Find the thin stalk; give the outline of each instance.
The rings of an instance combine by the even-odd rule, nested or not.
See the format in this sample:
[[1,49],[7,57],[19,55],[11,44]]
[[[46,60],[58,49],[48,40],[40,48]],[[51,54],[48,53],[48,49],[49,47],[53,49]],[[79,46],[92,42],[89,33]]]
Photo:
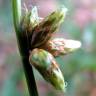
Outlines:
[[29,91],[30,96],[38,96],[38,94],[35,80],[32,67],[29,62],[29,51],[26,38],[24,36],[22,31],[20,31],[20,27],[18,26],[20,26],[21,14],[21,0],[12,0],[12,5],[13,17],[14,25],[16,33],[18,43],[20,54],[21,56],[24,69],[26,79]]
[[[12,5],[13,17],[14,24],[15,30],[19,29],[17,28],[19,23],[20,23],[21,17],[21,0],[12,0]],[[19,32],[17,31],[16,31],[17,33]]]

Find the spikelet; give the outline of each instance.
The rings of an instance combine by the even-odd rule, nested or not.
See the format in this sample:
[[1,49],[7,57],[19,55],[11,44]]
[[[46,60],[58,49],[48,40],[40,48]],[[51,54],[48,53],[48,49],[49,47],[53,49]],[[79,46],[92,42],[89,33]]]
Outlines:
[[[40,18],[38,16],[37,8],[38,7],[34,6],[31,11],[26,11],[21,21],[21,23],[20,23],[22,28],[28,30],[29,32],[31,31],[27,29],[31,29],[29,28],[33,29],[34,29],[34,28],[40,21],[39,20]],[[28,9],[27,8],[27,10],[28,10]]]
[[65,84],[63,76],[61,71],[57,63],[52,55],[48,52],[42,49],[36,49],[38,48],[34,49],[31,53],[29,58],[30,64],[32,64],[40,73],[44,78],[44,79],[53,85],[56,89],[65,91]]
[[65,16],[66,12],[63,10],[66,8],[61,8],[63,9],[57,9],[59,10],[55,11],[48,16],[43,19],[34,29],[33,32],[34,30],[33,34],[34,33],[32,36],[31,45],[33,46],[34,44],[34,47],[39,47],[45,44],[46,44],[46,43],[52,36],[53,32],[55,32],[63,21],[64,21]]
[[38,7],[34,6],[31,11],[28,11],[28,8],[27,10],[24,14],[24,15],[21,20],[20,25],[20,27],[19,27],[21,31],[21,34],[23,34],[23,36],[26,40],[28,44],[27,44],[29,49],[32,49],[31,43],[32,37],[35,33],[33,34],[34,31],[33,31],[36,26],[40,23],[40,18],[38,16],[37,8]]
[[52,40],[51,40],[47,42],[46,46],[44,46],[44,49],[48,51],[54,56],[58,56],[62,55],[67,54],[76,50],[79,48],[80,48],[81,44],[80,42],[75,40],[72,40],[68,39],[70,40],[61,38],[57,38]]

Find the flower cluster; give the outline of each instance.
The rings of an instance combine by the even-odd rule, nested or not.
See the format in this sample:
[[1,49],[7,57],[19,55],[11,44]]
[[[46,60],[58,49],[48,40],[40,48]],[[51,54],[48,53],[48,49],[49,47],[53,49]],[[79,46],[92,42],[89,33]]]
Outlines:
[[43,19],[39,17],[38,16],[37,8],[33,6],[32,11],[28,12],[26,12],[22,19],[20,24],[21,28],[20,28],[23,32],[24,33],[26,38],[27,38],[29,48],[29,52],[31,49],[30,55],[29,53],[29,58],[30,64],[34,66],[44,78],[47,81],[53,85],[56,89],[65,91],[65,84],[63,75],[60,69],[58,64],[55,59],[56,56],[64,55],[77,49],[81,46],[81,43],[79,41],[63,39],[64,38],[59,38],[51,39],[53,33],[56,32],[60,25],[64,20],[66,13],[66,8],[57,9],[57,10],[53,12],[48,16]]

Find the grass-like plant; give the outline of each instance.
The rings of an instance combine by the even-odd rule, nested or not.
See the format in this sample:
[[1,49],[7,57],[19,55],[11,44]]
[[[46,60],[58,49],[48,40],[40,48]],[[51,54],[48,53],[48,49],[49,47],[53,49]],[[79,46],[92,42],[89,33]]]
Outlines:
[[54,32],[56,32],[60,25],[64,20],[66,12],[66,8],[57,9],[57,10],[53,12],[48,16],[43,19],[40,18],[37,13],[37,8],[35,7],[33,7],[31,11],[26,11],[24,15],[22,17],[21,10],[21,0],[12,0],[13,17],[16,34],[21,57],[27,82],[27,83],[29,90],[30,96],[38,96],[38,94],[37,90],[34,76],[32,66],[34,66],[39,72],[45,80],[54,86],[54,88],[55,88],[59,90],[65,91],[65,83],[63,75],[59,67],[59,64],[56,62],[55,58],[61,55],[64,55],[69,53],[79,48],[81,44],[79,41],[69,40],[63,38],[59,38],[51,39]]

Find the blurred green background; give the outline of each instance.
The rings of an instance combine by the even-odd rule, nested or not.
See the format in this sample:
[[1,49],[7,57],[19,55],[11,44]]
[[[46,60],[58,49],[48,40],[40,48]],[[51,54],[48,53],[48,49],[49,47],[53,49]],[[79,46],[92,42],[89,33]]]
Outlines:
[[[71,39],[80,40],[82,43],[82,48],[77,51],[71,54],[58,58],[57,59],[58,62],[63,73],[65,80],[67,83],[66,92],[64,93],[56,90],[49,84],[45,82],[45,81],[35,69],[34,68],[34,72],[38,89],[39,93],[39,96],[96,96],[96,0],[22,0],[22,11],[24,11],[24,2],[25,2],[29,9],[34,5],[38,7],[40,17],[44,17],[57,8],[61,7],[64,5],[68,8],[68,12],[65,21],[56,35],[56,37],[61,37]],[[25,78],[23,70],[23,68],[18,49],[16,37],[14,30],[12,18],[11,0],[0,0],[0,96],[29,96]]]

